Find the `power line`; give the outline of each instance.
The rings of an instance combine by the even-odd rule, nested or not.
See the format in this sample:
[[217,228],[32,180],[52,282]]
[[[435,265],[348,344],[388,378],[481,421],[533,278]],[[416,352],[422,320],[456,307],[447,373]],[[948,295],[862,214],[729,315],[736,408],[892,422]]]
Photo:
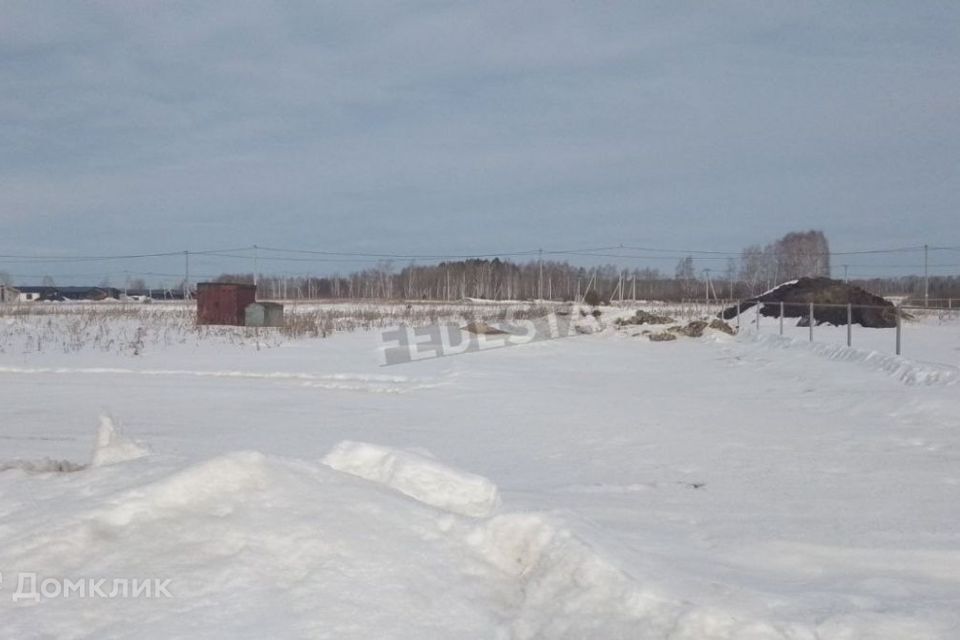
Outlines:
[[[86,262],[143,259],[165,257],[184,256],[184,249],[179,251],[150,253],[115,255],[61,256],[36,256],[5,254],[0,254],[0,259],[7,261],[35,262],[42,263],[77,262]],[[247,248],[233,249],[196,251],[188,251],[194,255],[216,255],[221,251],[241,251]]]
[[[531,256],[540,255],[541,249],[479,253],[446,254],[442,253],[425,254],[373,253],[253,246],[235,248],[189,251],[190,255],[250,259],[249,255],[239,255],[235,252],[260,250],[276,253],[326,256],[332,258],[337,257],[379,259],[460,259]],[[645,247],[622,244],[593,248],[542,250],[544,255],[576,255],[590,257],[604,257],[658,259],[672,259],[689,255],[738,257],[743,255],[743,251],[664,248]],[[183,256],[184,250],[158,252],[109,255],[61,255],[45,256],[18,254],[0,254],[0,260],[48,263],[129,260]],[[925,250],[923,245],[878,249],[805,253],[806,256],[843,256],[919,252]],[[960,251],[960,246],[930,246],[928,251]],[[625,251],[644,252],[640,254],[622,253]],[[620,253],[607,253],[613,251]]]
[[539,250],[535,249],[524,251],[466,254],[397,254],[350,252],[340,252],[319,250],[292,249],[259,246],[261,250],[283,253],[309,254],[316,255],[357,257],[391,259],[462,259],[524,256],[537,254]]

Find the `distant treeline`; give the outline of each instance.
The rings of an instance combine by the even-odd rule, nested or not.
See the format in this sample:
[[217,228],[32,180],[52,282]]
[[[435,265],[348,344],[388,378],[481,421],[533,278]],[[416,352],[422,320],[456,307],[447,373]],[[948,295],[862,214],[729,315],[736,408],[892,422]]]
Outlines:
[[[544,261],[541,270],[538,262],[516,263],[494,259],[445,262],[435,265],[410,265],[395,273],[386,265],[342,276],[318,277],[291,277],[259,276],[260,295],[265,298],[304,299],[458,300],[465,298],[500,300],[536,300],[572,301],[593,291],[601,300],[646,299],[674,301],[705,298],[707,289],[706,273],[697,277],[689,269],[680,268],[671,278],[654,269],[621,270],[615,264],[586,269],[563,262]],[[772,278],[752,281],[722,277],[710,279],[710,299],[749,298],[780,282]],[[923,298],[924,284],[922,276],[893,277],[850,281],[878,295],[906,295],[916,298]],[[960,298],[960,276],[941,277],[930,277],[930,298]],[[225,274],[217,280],[232,282],[253,282],[253,274]]]
[[[904,295],[915,301],[921,301],[924,297],[924,277],[915,275],[910,276],[866,279],[851,279],[850,282],[879,295],[885,296]],[[953,307],[960,308],[960,276],[930,276],[929,281],[929,299],[954,299]]]
[[[537,300],[570,301],[584,298],[596,300],[645,299],[673,301],[695,299],[742,299],[756,295],[783,282],[801,277],[831,276],[829,241],[821,230],[790,233],[764,246],[754,245],[745,248],[739,257],[721,258],[719,268],[703,269],[697,274],[694,256],[685,256],[678,261],[672,276],[650,268],[625,270],[615,265],[587,268],[556,261],[532,261],[521,263],[497,259],[473,259],[420,266],[411,264],[396,272],[389,262],[344,276],[316,277],[259,277],[263,297],[294,299],[364,299],[451,300],[474,298],[497,300]],[[923,277],[910,276],[852,281],[878,295],[905,295],[915,298],[924,297]],[[960,298],[960,277],[930,277],[930,298]],[[224,274],[220,281],[253,282],[253,274]]]

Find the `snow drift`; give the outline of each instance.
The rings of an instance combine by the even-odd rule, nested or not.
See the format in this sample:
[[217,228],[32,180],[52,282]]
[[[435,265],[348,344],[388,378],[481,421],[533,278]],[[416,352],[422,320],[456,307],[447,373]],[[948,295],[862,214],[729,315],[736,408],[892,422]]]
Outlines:
[[960,368],[944,364],[923,362],[914,360],[900,356],[836,344],[813,342],[770,334],[745,333],[739,338],[742,343],[751,343],[763,349],[794,349],[809,352],[831,360],[855,363],[870,369],[880,371],[907,385],[940,386],[957,384],[960,380]]
[[462,515],[478,517],[489,516],[500,502],[497,487],[486,478],[457,470],[437,462],[412,453],[365,443],[345,441],[335,447],[322,461],[331,468],[382,484],[426,504]]
[[22,603],[0,597],[6,637],[172,638],[177,637],[258,638],[266,637],[409,638],[672,638],[676,640],[724,638],[784,638],[769,627],[685,604],[633,579],[548,514],[522,512],[491,515],[500,500],[493,482],[410,453],[370,444],[343,442],[319,465],[250,452],[233,453],[194,463],[140,455],[143,451],[119,445],[112,421],[102,422],[99,452],[112,451],[109,466],[94,466],[70,476],[22,476],[5,486],[3,512],[17,527],[0,527],[0,563],[7,576],[29,571],[44,581],[110,579],[133,576],[168,581],[169,599],[48,597]]
[[123,436],[112,418],[108,416],[101,416],[96,442],[90,466],[97,467],[133,460],[148,455],[148,450]]

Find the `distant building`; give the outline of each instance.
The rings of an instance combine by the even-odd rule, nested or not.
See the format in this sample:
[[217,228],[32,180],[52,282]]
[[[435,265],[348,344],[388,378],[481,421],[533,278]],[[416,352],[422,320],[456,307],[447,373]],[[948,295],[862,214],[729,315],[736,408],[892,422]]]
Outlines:
[[114,287],[96,286],[44,286],[28,286],[6,287],[8,301],[21,302],[56,301],[82,301],[127,300],[143,301],[152,300],[184,300],[184,294],[182,288],[170,289],[132,289],[126,290]]
[[119,289],[109,287],[57,286],[16,286],[18,293],[17,301],[22,302],[53,301],[98,301],[108,299],[119,299],[121,294]]
[[9,285],[0,284],[0,303],[17,302],[19,299],[20,292],[15,288]]
[[246,306],[245,311],[245,326],[252,327],[282,327],[284,323],[284,308],[282,304],[273,302],[255,302]]
[[17,302],[33,302],[37,301],[58,299],[56,287],[42,286],[19,286],[15,288],[18,292]]
[[174,289],[128,289],[124,291],[124,295],[128,298],[141,301],[146,300],[184,300],[184,294],[182,288]]
[[221,283],[207,282],[197,284],[197,313],[196,320],[198,325],[226,325],[243,326],[245,322],[245,311],[248,306],[256,301],[256,285],[235,283]]

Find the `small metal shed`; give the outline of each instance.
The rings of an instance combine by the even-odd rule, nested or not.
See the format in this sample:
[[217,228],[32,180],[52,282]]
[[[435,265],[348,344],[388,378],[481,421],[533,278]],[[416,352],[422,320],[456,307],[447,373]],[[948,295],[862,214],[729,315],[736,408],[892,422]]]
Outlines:
[[248,305],[245,310],[245,325],[249,327],[278,327],[283,326],[284,320],[284,309],[282,304],[271,302],[255,302]]
[[204,325],[229,325],[240,326],[244,325],[246,307],[256,301],[256,285],[236,283],[214,283],[208,282],[197,284],[197,324]]

